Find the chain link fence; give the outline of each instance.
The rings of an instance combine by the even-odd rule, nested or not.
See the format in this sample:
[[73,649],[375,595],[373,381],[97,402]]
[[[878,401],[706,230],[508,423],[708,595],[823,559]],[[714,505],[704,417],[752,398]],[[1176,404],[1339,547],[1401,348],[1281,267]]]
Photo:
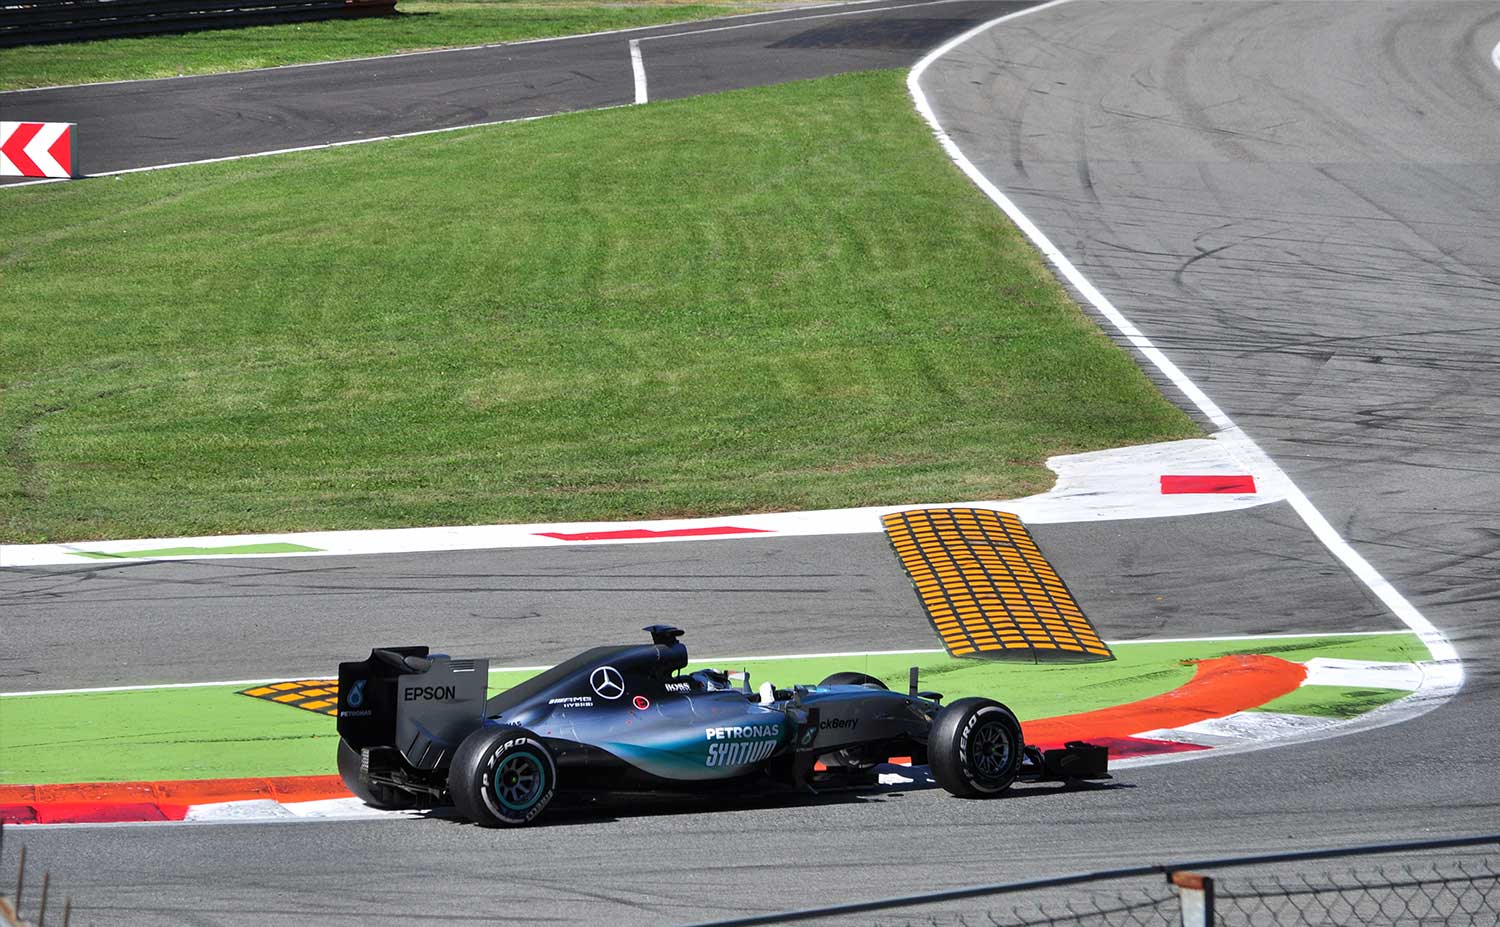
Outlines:
[[1256,927],[1263,924],[1288,925],[1365,925],[1369,927],[1395,927],[1399,925],[1500,925],[1500,859],[1488,856],[1475,859],[1440,860],[1331,873],[1306,873],[1243,879],[1221,878],[1216,886],[1215,923],[1232,927]]
[[1500,927],[1500,835],[1434,841],[1378,845],[1145,866],[964,889],[706,923],[695,927],[733,927],[813,921],[843,927],[1187,927]]
[[1046,905],[1022,902],[968,911],[917,916],[879,917],[867,921],[847,920],[849,924],[862,923],[884,927],[1018,927],[1145,927],[1179,926],[1181,922],[1179,897],[1175,888],[1164,882],[1146,887],[1117,889],[1113,891],[1089,891]]

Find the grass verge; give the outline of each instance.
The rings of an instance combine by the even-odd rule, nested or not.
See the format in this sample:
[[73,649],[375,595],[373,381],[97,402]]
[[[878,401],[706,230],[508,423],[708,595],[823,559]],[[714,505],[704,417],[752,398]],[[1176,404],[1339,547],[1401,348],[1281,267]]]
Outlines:
[[[0,784],[108,781],[145,781],[232,777],[331,774],[336,737],[334,718],[237,694],[243,686],[8,697],[0,700]],[[985,695],[1005,701],[1023,720],[1079,713],[1140,700],[1182,686],[1193,676],[1191,661],[1238,653],[1267,653],[1267,642],[1245,641],[1116,644],[1117,660],[1110,663],[1038,666],[952,658],[942,654],[882,655],[839,658],[791,658],[711,663],[721,669],[750,671],[753,686],[766,679],[780,686],[816,683],[836,671],[855,670],[882,678],[892,689],[905,689],[909,666],[920,665],[923,688],[941,690],[949,701],[968,695]],[[1429,656],[1416,636],[1405,632],[1379,636],[1321,637],[1276,640],[1275,655],[1294,662],[1319,657],[1394,662],[1425,660]],[[1347,718],[1407,693],[1387,689],[1350,698],[1341,690],[1300,694],[1306,690],[1336,690],[1340,687],[1307,687],[1266,706],[1280,711]],[[526,672],[495,672],[490,679],[494,692],[513,686],[533,674]]]
[[382,55],[425,49],[468,46],[671,23],[769,9],[771,4],[682,0],[637,0],[625,3],[604,3],[597,0],[400,0],[397,16],[325,21],[0,49],[0,90],[211,73]]
[[1185,437],[1198,430],[1070,300],[1023,238],[942,156],[909,104],[900,72],[872,72],[688,100],[350,148],[7,191],[0,313],[0,539],[19,542],[421,525],[609,519],[1017,497],[1050,487],[1047,455]]

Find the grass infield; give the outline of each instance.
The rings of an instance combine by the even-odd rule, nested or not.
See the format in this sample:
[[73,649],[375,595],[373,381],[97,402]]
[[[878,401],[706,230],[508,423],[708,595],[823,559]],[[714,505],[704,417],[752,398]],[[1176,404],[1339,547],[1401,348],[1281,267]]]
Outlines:
[[727,0],[718,3],[687,0],[636,0],[624,3],[606,3],[599,0],[400,0],[397,15],[265,26],[0,49],[0,90],[107,81],[170,77],[382,55],[435,48],[468,46],[654,25],[772,9],[774,5]]
[[[0,784],[157,780],[332,774],[337,734],[333,717],[236,694],[245,685],[3,698],[0,706]],[[974,694],[1004,700],[1023,721],[1108,708],[1173,690],[1192,679],[1193,662],[1235,653],[1270,654],[1295,662],[1320,657],[1396,662],[1427,660],[1428,654],[1415,635],[1398,631],[1389,635],[1205,642],[1116,644],[1117,661],[1078,665],[1035,665],[953,658],[943,654],[875,655],[860,657],[694,662],[693,669],[709,664],[724,670],[748,670],[753,687],[766,679],[781,687],[816,683],[833,673],[851,670],[875,675],[897,690],[906,689],[908,667],[920,666],[922,688],[942,691],[948,701]],[[1348,718],[1409,693],[1395,690],[1355,690],[1326,686],[1305,686],[1266,708],[1302,714]],[[489,683],[495,693],[533,676],[530,672],[494,672]]]
[[941,154],[908,102],[901,72],[876,72],[342,149],[6,191],[0,310],[0,540],[19,542],[426,525],[640,518],[1017,497],[1050,487],[1047,455],[1193,436],[1198,430],[1068,298],[1027,242]]

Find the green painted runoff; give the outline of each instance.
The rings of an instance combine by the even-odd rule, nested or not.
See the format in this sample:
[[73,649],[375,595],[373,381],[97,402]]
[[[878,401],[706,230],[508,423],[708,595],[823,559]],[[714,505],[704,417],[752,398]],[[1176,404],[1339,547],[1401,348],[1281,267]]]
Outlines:
[[128,551],[106,552],[73,551],[72,555],[86,558],[103,560],[125,558],[172,557],[192,557],[246,554],[272,554],[320,552],[321,549],[285,542],[237,545],[213,547],[198,547],[190,546]]

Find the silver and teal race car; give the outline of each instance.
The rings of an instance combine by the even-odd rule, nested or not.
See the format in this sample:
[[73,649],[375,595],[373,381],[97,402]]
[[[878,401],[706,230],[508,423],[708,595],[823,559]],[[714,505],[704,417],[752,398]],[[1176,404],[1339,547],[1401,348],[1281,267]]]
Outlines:
[[999,701],[971,696],[943,705],[940,693],[920,691],[914,667],[907,692],[889,691],[881,681],[858,672],[837,673],[816,685],[751,688],[749,681],[712,668],[686,673],[688,654],[679,629],[653,624],[650,644],[595,647],[493,697],[487,697],[488,659],[453,659],[421,647],[376,648],[366,660],[339,664],[338,769],[349,790],[371,805],[389,809],[451,805],[464,817],[488,827],[533,823],[558,794],[785,789],[806,791],[873,784],[876,766],[898,755],[928,766],[936,783],[957,797],[982,798],[1001,794],[1017,779],[1108,779],[1106,748],[1079,743],[1044,752],[1025,746],[1017,717]]

